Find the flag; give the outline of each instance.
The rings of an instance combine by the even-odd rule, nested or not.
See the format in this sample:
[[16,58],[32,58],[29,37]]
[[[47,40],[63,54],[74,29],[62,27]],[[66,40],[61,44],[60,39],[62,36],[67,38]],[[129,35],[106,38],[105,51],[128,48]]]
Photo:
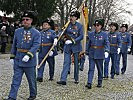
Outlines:
[[88,25],[88,7],[85,6],[85,2],[79,9],[80,15],[80,19],[77,21],[83,25],[83,29],[84,35],[82,42],[82,52],[85,52],[86,50],[86,38],[88,31],[87,33]]

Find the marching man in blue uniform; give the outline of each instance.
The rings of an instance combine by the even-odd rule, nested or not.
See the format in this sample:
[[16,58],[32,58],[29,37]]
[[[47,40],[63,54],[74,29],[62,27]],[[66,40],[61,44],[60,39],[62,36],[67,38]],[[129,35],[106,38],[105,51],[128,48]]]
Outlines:
[[87,51],[89,54],[89,64],[88,79],[86,87],[89,89],[93,88],[92,87],[92,82],[94,74],[95,66],[95,65],[97,66],[98,74],[98,83],[97,87],[102,87],[103,73],[103,62],[104,58],[107,58],[108,57],[109,49],[109,43],[107,33],[103,32],[101,29],[103,28],[104,24],[104,20],[102,19],[97,19],[99,20],[95,20],[94,27],[95,25],[95,31],[92,32],[88,34],[89,40],[88,39]]
[[[42,26],[43,30],[41,32],[41,43],[39,53],[39,57],[38,55],[39,61],[39,65],[43,59],[46,55],[52,46],[53,45],[55,45],[56,47],[57,43],[57,37],[55,32],[53,28],[54,26],[54,21],[48,18],[42,22]],[[49,76],[51,77],[48,79],[52,81],[54,76],[55,60],[54,56],[58,55],[57,54],[57,53],[56,49],[55,49],[51,51],[49,55],[44,62],[40,68],[38,68],[38,72],[37,81],[42,82],[43,82],[43,74],[46,62],[47,61],[49,65]]]
[[110,57],[112,62],[111,69],[111,78],[114,79],[114,75],[117,74],[115,75],[119,75],[118,71],[117,73],[116,70],[116,64],[117,56],[120,52],[120,49],[122,45],[121,42],[121,38],[119,32],[117,31],[118,29],[118,24],[114,22],[113,22],[109,25],[110,27],[110,33],[109,31],[108,36],[110,44],[110,52],[108,58],[105,59],[104,66],[104,78],[108,78],[108,71],[110,59]]
[[124,74],[126,70],[127,64],[127,53],[131,51],[131,46],[132,42],[131,38],[131,34],[130,34],[127,32],[128,26],[127,24],[122,24],[121,28],[120,37],[121,35],[122,44],[121,51],[118,55],[117,57],[116,68],[116,72],[119,73],[120,69],[119,64],[120,66],[120,59],[122,54],[122,56],[123,60],[122,58],[123,63],[123,67],[121,69],[121,74]]
[[81,41],[83,38],[83,28],[81,24],[76,21],[76,20],[80,18],[80,13],[77,11],[73,11],[75,12],[71,12],[70,17],[70,23],[67,28],[65,32],[66,38],[65,44],[64,47],[64,60],[63,69],[61,75],[60,81],[57,82],[57,84],[66,85],[67,78],[68,72],[70,68],[71,62],[71,56],[73,53],[74,59],[74,74],[75,84],[78,84],[79,82],[79,68],[78,64],[79,62],[78,60],[79,52],[83,50],[82,49]]
[[36,52],[40,45],[41,40],[40,33],[40,32],[36,30],[36,29],[32,27],[32,24],[35,23],[35,13],[32,11],[25,11],[22,17],[22,23],[24,27],[22,27],[16,30],[15,33],[13,42],[11,52],[10,62],[13,64],[14,73],[12,82],[11,87],[10,93],[9,94],[9,98],[5,100],[16,100],[18,91],[19,88],[21,83],[23,74],[25,73],[26,77],[28,81],[30,93],[28,100],[33,100],[35,99],[37,94],[36,79]]

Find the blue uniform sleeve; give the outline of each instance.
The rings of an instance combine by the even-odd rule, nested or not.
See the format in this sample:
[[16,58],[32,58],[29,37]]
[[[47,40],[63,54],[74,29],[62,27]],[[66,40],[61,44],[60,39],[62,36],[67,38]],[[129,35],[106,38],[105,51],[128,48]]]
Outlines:
[[79,26],[79,35],[75,40],[75,42],[80,42],[83,38],[83,27],[82,24],[80,28]]
[[108,35],[109,34],[105,33],[105,37],[104,46],[105,52],[109,52],[110,50],[110,45],[108,37]]
[[121,48],[122,46],[122,42],[121,37],[119,32],[117,35],[117,38],[118,48]]
[[131,48],[132,43],[131,34],[128,33],[128,48]]

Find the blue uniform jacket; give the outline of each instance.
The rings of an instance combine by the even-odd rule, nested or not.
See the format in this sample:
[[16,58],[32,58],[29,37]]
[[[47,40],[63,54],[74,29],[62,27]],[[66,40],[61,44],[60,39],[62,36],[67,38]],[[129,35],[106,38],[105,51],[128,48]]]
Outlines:
[[132,40],[131,39],[131,35],[127,32],[123,33],[121,32],[120,34],[122,42],[121,52],[123,53],[127,53],[127,49],[130,48],[131,48]]
[[[39,54],[39,59],[41,57],[42,58],[46,57],[45,56],[48,52],[52,46],[55,38],[57,38],[57,36],[54,30],[48,29],[47,31],[43,31],[39,32],[41,33],[41,42]],[[57,51],[55,47],[54,50],[51,50],[54,52],[53,56],[57,55]]]
[[98,33],[97,34],[94,30],[93,32],[88,33],[89,38],[88,43],[88,47],[87,48],[89,53],[89,57],[95,59],[104,59],[104,53],[105,51],[109,52],[109,43],[107,33],[106,33],[102,31]]
[[[20,28],[15,31],[14,38],[11,51],[11,54],[15,56],[14,62],[19,66],[24,67],[31,67],[36,66],[36,52],[40,45],[41,39],[40,32],[38,31],[34,28],[24,29],[23,27],[21,28]],[[22,59],[25,55],[28,55],[26,54],[31,55],[31,57],[29,61],[27,62],[23,62]],[[22,52],[18,51],[18,49],[22,49],[22,51],[28,51],[26,52]]]
[[116,53],[117,53],[118,46],[120,49],[121,47],[122,46],[120,33],[118,32],[110,33],[109,31],[108,36],[110,44],[110,52],[111,54]]
[[71,38],[73,42],[73,44],[66,45],[65,43],[64,47],[64,52],[68,52],[72,51],[74,53],[82,51],[82,48],[81,41],[83,38],[83,28],[81,24],[77,22],[73,25],[72,23],[69,24],[65,32],[65,34],[67,34],[70,38],[71,36]]

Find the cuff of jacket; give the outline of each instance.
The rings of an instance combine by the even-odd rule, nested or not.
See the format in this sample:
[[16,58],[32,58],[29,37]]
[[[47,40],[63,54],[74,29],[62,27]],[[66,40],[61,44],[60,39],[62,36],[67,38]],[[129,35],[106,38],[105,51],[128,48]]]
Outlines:
[[109,53],[111,51],[108,50],[106,50],[104,51]]
[[27,52],[27,55],[31,58],[33,58],[34,55],[30,52]]
[[10,59],[14,59],[15,57],[14,53],[13,55],[12,53],[10,56]]
[[75,40],[72,38],[71,37],[73,44],[76,44]]

